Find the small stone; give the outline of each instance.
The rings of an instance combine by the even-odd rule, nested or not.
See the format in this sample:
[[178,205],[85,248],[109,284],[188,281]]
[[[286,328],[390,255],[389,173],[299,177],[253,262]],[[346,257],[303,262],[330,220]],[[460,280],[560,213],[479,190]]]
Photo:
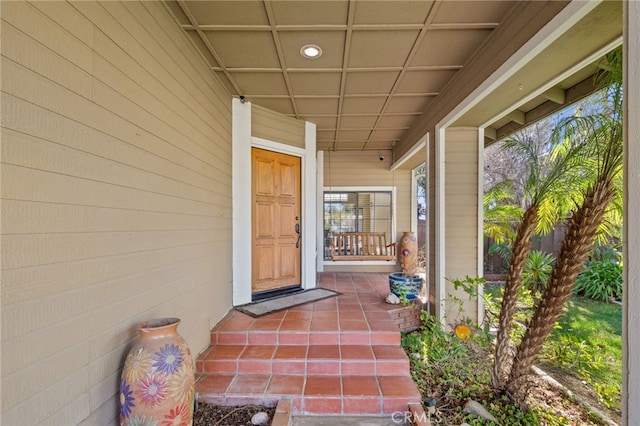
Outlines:
[[468,414],[473,414],[477,416],[486,420],[492,421],[497,423],[496,418],[489,413],[481,404],[473,400],[468,400],[463,409],[463,413]]
[[416,352],[412,353],[411,352],[411,357],[414,359],[418,360],[421,359],[421,354],[419,353],[414,353]]
[[463,423],[459,426],[471,426],[469,424],[465,422],[466,423]]
[[264,412],[259,412],[252,416],[251,420],[251,424],[254,425],[263,425],[267,424],[269,420],[269,416],[268,413]]
[[396,295],[393,293],[389,293],[385,300],[386,300],[387,303],[392,304],[399,304],[400,302],[400,298]]

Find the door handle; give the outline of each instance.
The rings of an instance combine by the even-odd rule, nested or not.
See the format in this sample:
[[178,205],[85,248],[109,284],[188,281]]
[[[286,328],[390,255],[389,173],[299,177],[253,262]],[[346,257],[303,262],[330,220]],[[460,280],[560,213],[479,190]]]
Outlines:
[[296,242],[296,248],[299,248],[300,246],[301,236],[300,225],[301,224],[297,223],[295,225],[295,231],[298,235],[298,238]]

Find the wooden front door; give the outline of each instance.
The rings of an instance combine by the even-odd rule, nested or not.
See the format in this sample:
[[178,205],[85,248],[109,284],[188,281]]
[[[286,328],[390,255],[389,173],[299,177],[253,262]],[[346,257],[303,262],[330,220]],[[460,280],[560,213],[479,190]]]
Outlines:
[[300,158],[255,148],[252,149],[252,293],[262,292],[301,284],[301,218],[300,197],[301,177]]

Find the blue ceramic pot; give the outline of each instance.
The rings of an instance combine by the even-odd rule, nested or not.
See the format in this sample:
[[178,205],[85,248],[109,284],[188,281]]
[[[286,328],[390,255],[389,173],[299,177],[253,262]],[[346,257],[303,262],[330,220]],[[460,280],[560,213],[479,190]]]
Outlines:
[[422,287],[423,281],[422,277],[402,272],[394,272],[389,275],[389,284],[391,292],[400,297],[404,294],[408,300],[416,299],[420,292]]

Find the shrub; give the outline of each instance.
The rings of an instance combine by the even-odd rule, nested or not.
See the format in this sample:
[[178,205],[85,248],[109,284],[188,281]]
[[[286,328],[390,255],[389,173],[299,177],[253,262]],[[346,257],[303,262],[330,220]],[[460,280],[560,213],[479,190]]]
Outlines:
[[603,260],[593,260],[587,262],[578,278],[574,291],[576,293],[595,300],[600,300],[606,302],[612,299],[618,300],[622,297],[623,279],[623,272],[622,265],[616,261],[607,259]]
[[556,259],[551,255],[542,251],[534,250],[529,255],[525,264],[522,277],[524,286],[535,296],[536,293],[543,293],[548,280],[553,268]]
[[512,247],[510,243],[505,242],[500,244],[494,243],[489,247],[488,254],[491,255],[495,255],[495,254],[499,255],[502,260],[503,268],[502,272],[507,272],[510,261],[511,255]]

